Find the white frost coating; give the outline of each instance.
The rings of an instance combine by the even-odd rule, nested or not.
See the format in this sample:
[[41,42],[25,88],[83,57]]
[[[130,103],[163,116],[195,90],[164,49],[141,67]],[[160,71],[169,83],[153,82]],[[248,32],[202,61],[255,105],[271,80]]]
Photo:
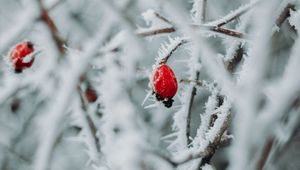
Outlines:
[[12,25],[13,26],[10,26],[8,30],[2,31],[0,42],[0,53],[3,53],[5,49],[7,49],[16,39],[20,34],[30,27],[37,18],[39,15],[39,10],[37,7],[36,1],[32,0],[31,1],[26,3],[28,6],[18,14],[15,15],[19,16]]
[[117,35],[112,38],[112,40],[110,40],[108,44],[104,44],[106,45],[100,49],[100,52],[105,53],[105,52],[109,52],[114,49],[121,46],[124,43],[125,39],[125,33],[126,35],[125,31],[120,31]]
[[[151,97],[152,86],[153,82],[152,78],[154,73],[154,71],[158,66],[162,59],[166,58],[171,52],[174,53],[175,48],[179,46],[179,45],[185,41],[185,38],[181,37],[177,37],[173,38],[172,37],[168,37],[168,42],[165,42],[161,44],[161,46],[158,51],[158,55],[155,58],[155,63],[152,67],[152,73],[148,75],[149,82],[148,86],[150,89],[147,94],[147,95],[143,101],[142,104],[143,106],[144,104],[149,97]],[[155,103],[145,107],[146,108],[152,108],[159,105],[159,102],[156,102],[155,98],[153,101],[155,102]]]
[[130,101],[125,89],[120,82],[127,78],[123,77],[122,70],[114,63],[112,59],[116,57],[114,54],[107,54],[105,57],[105,62],[107,67],[105,72],[102,78],[103,82],[101,86],[103,91],[102,95],[104,107],[104,112],[105,114],[103,118],[105,122],[102,129],[104,136],[103,148],[102,150],[106,157],[107,163],[110,168],[114,169],[127,170],[127,169],[136,170],[140,169],[140,161],[141,155],[140,151],[143,145],[143,137],[142,137],[137,124],[136,113],[135,109]]
[[272,128],[276,125],[272,122],[278,121],[284,113],[285,109],[289,106],[290,103],[295,100],[296,96],[300,89],[300,78],[296,76],[298,73],[300,65],[300,59],[299,55],[300,51],[300,39],[298,38],[293,48],[289,62],[287,66],[284,74],[280,81],[276,84],[274,84],[274,90],[270,91],[268,95],[270,101],[268,106],[264,109],[257,119],[257,126],[256,127],[262,129],[256,135],[259,137],[272,133]]
[[154,10],[150,9],[148,9],[148,10],[142,13],[142,15],[148,27],[149,26],[150,28],[154,28],[165,27],[170,26],[170,24],[162,20],[156,16],[156,12]]
[[80,98],[80,96],[78,96],[77,99],[77,101],[75,101],[72,108],[74,108],[71,115],[73,119],[72,123],[82,128],[83,129],[77,137],[79,141],[85,144],[87,148],[86,148],[85,152],[87,153],[89,160],[86,162],[90,164],[90,163],[94,164],[95,162],[100,161],[100,153],[98,152],[97,145],[100,145],[99,143],[97,144],[95,138],[95,137],[89,125],[89,124],[86,113],[87,114],[89,114],[89,110],[86,111],[82,110],[81,106],[82,104]]
[[215,170],[215,169],[212,165],[206,164],[203,166],[202,165],[202,170]]
[[[271,136],[276,140],[264,169],[275,169],[278,162],[283,162],[293,166],[293,159],[274,162],[272,151],[275,159],[282,150],[286,154],[297,151],[288,149],[294,144],[295,125],[299,122],[299,111],[294,108],[299,100],[298,80],[296,71],[283,72],[291,53],[290,48],[297,38],[289,33],[296,33],[285,22],[279,34],[280,48],[273,48],[280,53],[274,53],[266,66],[271,71],[267,79],[264,78],[262,83],[249,81],[250,85],[242,84],[240,78],[238,87],[235,81],[235,74],[231,75],[233,81],[222,72],[224,63],[220,62],[218,52],[228,51],[224,60],[230,60],[237,46],[242,43],[235,38],[226,37],[206,30],[190,28],[193,19],[187,6],[192,6],[186,1],[157,1],[141,0],[137,1],[127,0],[111,0],[93,1],[71,0],[63,1],[49,11],[61,37],[68,40],[70,55],[66,57],[59,55],[46,23],[28,17],[28,23],[15,23],[21,17],[19,11],[27,13],[26,6],[31,6],[30,0],[22,0],[16,4],[15,0],[1,3],[0,35],[5,37],[8,30],[18,30],[14,27],[23,27],[20,35],[14,34],[15,38],[3,37],[3,40],[11,39],[11,44],[17,43],[25,38],[33,42],[42,53],[38,55],[32,67],[19,74],[1,67],[0,72],[0,106],[0,133],[3,144],[9,146],[15,130],[21,129],[24,114],[33,113],[33,121],[27,125],[41,127],[22,134],[27,140],[20,140],[17,149],[23,157],[32,160],[33,165],[42,160],[46,165],[41,166],[67,170],[77,168],[101,170],[130,169],[163,169],[190,170],[199,169],[200,155],[206,155],[202,152],[213,140],[226,116],[220,113],[226,108],[216,108],[219,93],[235,106],[233,119],[246,114],[240,111],[250,109],[256,111],[250,119],[252,129],[234,139],[233,144],[246,142],[246,148],[236,150],[230,155],[224,155],[228,159],[232,159],[231,164],[241,164],[242,160],[246,160],[245,165],[256,165],[267,137]],[[176,64],[172,66],[181,79],[192,79],[195,70],[201,70],[201,81],[204,85],[198,93],[192,111],[192,119],[200,115],[201,122],[192,121],[192,143],[186,147],[185,121],[186,101],[190,97],[191,89],[196,83],[179,83],[180,89],[174,99],[176,103],[168,110],[151,95],[151,85],[149,88],[150,102],[155,109],[144,109],[140,104],[147,87],[145,83],[146,76],[137,78],[136,70],[139,75],[143,67],[150,67],[154,62],[152,54],[157,53],[161,40],[149,42],[141,36],[138,41],[133,42],[135,22],[142,21],[138,13],[150,8],[159,11],[168,18],[172,18],[176,32],[168,34],[172,36],[187,37],[189,42],[185,46],[195,45],[200,52],[201,64],[190,58],[185,49],[180,52],[185,63],[178,61],[177,55],[170,58],[170,64],[173,60]],[[88,104],[96,108],[90,112],[101,144],[101,160],[91,161],[98,156],[91,137],[87,132],[87,126],[83,121],[81,108],[76,91],[70,92],[68,83],[74,83],[70,80],[76,73],[74,65],[82,66],[78,59],[86,56],[86,44],[90,44],[89,39],[97,30],[97,22],[106,25],[106,17],[114,17],[114,25],[109,26],[109,30],[101,33],[106,40],[98,45],[96,55],[87,67],[86,80],[98,93],[97,102]],[[247,68],[241,76],[250,76],[264,73],[255,70],[262,64],[257,60],[249,62],[261,50],[267,51],[275,46],[263,48],[254,53],[258,41],[252,42],[255,31],[251,31],[255,24],[248,23],[244,32],[249,36],[244,47],[247,59],[240,62]],[[208,2],[210,18],[214,18],[216,14],[225,12],[231,7],[252,0]],[[232,28],[236,24],[235,30],[239,30],[246,19],[246,15],[252,16],[255,7],[260,5],[254,5],[248,12],[223,28]],[[57,123],[50,114],[61,111],[62,101],[67,106],[62,115],[72,115],[74,119],[69,125],[69,118]],[[175,167],[155,153],[148,153],[153,147],[165,153],[172,160],[186,162],[182,165]],[[259,90],[257,101],[263,104],[258,109],[248,106],[249,95],[253,89]],[[296,32],[299,28],[299,13],[291,10],[291,23],[295,25]],[[18,166],[21,162],[11,156],[12,152],[4,150],[0,155],[7,154],[11,161],[1,162]],[[19,96],[22,103],[20,109],[14,114],[10,106]],[[200,114],[207,92],[199,94],[206,90],[215,93],[207,100],[204,113]],[[160,21],[155,12],[150,10],[145,15],[148,20]],[[53,131],[61,132],[58,125],[62,125],[64,131],[56,144],[52,147],[56,136]],[[243,128],[245,122],[235,121],[233,129]],[[176,131],[170,132],[172,118],[176,119]],[[139,115],[147,124],[147,128],[142,128],[143,122],[135,122]],[[219,112],[215,127],[210,128],[212,115],[214,120]],[[32,153],[41,149],[41,147],[51,148],[38,151],[37,161]],[[275,19],[282,8],[278,6],[280,10],[272,10]],[[104,1],[111,2],[111,8],[103,7]],[[145,151],[143,146],[137,146],[147,142],[150,148]],[[299,1],[295,0],[293,4],[298,11]],[[263,28],[267,22],[260,22],[258,29]],[[173,147],[169,147],[171,154],[165,150],[169,142]],[[171,134],[163,139],[166,144],[159,139],[166,134]],[[212,169],[211,165],[206,165],[201,169]],[[70,102],[65,102],[67,96],[71,93]],[[250,21],[255,23],[257,17],[250,17]],[[53,141],[44,141],[50,136],[54,137]],[[13,129],[4,131],[5,124]],[[218,157],[221,152],[216,151],[213,157]],[[136,42],[147,45],[143,49]],[[70,142],[69,135],[78,142]],[[34,102],[43,102],[36,108]],[[145,136],[140,135],[143,130],[147,131]],[[25,10],[20,9],[20,4],[24,4]],[[146,31],[152,31],[156,28],[149,27]],[[10,122],[7,116],[17,120]],[[71,152],[63,152],[72,146]],[[247,89],[253,85],[260,88]],[[258,99],[263,94],[263,103]],[[61,2],[56,0],[45,0],[51,2]],[[195,3],[193,8],[201,9]],[[228,138],[226,131],[222,138]],[[245,149],[250,152],[249,156],[244,152]],[[278,28],[272,23],[271,29]],[[200,3],[200,0],[195,0],[190,2]],[[1,46],[4,52],[9,49]],[[145,52],[138,55],[137,50]],[[294,59],[289,62],[300,63]],[[40,146],[32,142],[41,142]],[[263,34],[260,40],[266,39]],[[269,0],[269,4],[277,1]],[[297,56],[298,50],[292,54]],[[120,124],[121,128],[113,127]],[[264,10],[270,10],[268,5]],[[227,95],[233,92],[237,95]],[[68,163],[68,168],[62,165]],[[13,64],[8,60],[9,66]],[[163,37],[167,34],[159,34]],[[86,85],[85,81],[80,85]],[[196,137],[193,136],[196,129]],[[26,151],[30,150],[30,156]],[[31,61],[29,56],[26,60]],[[282,73],[285,78],[281,79]],[[219,166],[218,160],[215,165]],[[173,7],[178,5],[178,9]],[[199,127],[194,127],[199,123]]]
[[153,68],[153,70],[157,67],[161,60],[165,58],[167,56],[181,43],[183,43],[184,40],[185,42],[185,38],[181,37],[177,37],[171,38],[173,37],[168,37],[168,41],[164,43],[162,43],[160,48],[159,48],[157,57],[155,57],[155,63],[152,68]]
[[202,114],[200,114],[200,125],[197,131],[195,138],[193,139],[192,146],[194,148],[203,149],[207,144],[207,142],[204,143],[205,137],[206,139],[205,135],[208,129],[211,115],[216,112],[214,112],[214,111],[217,105],[217,98],[216,93],[215,95],[213,91],[213,94],[209,97],[207,102],[205,105],[205,112]]
[[219,19],[205,24],[206,25],[211,26],[215,26],[219,24],[227,21],[239,14],[243,12],[244,11],[248,10],[262,0],[253,0],[248,3],[248,4],[240,6],[239,8],[235,10],[230,12],[230,13],[223,17]]
[[280,3],[280,1],[269,0],[269,1],[262,2],[260,6],[256,6],[253,13],[255,19],[253,23],[252,35],[255,35],[253,40],[252,47],[249,51],[249,58],[245,60],[243,68],[240,74],[240,78],[238,84],[244,91],[242,95],[244,100],[239,99],[234,102],[237,104],[237,112],[240,113],[236,115],[234,131],[237,139],[234,143],[231,148],[230,165],[229,170],[237,170],[244,169],[248,167],[250,156],[250,152],[254,151],[251,142],[254,138],[249,137],[249,134],[253,131],[253,127],[262,127],[257,126],[253,126],[253,122],[255,122],[255,115],[258,107],[260,95],[264,77],[268,63],[269,49],[269,41],[271,37],[273,24],[275,21],[278,15],[274,16],[273,11],[277,11],[276,10]]
[[299,31],[300,29],[300,11],[294,11],[290,10],[290,15],[291,15],[288,20],[291,25],[296,27],[294,28]]
[[[220,130],[223,126],[225,121],[227,121],[230,111],[231,104],[229,103],[227,99],[224,99],[223,105],[216,109],[216,99],[214,94],[210,99],[206,105],[206,109],[205,113],[201,116],[201,123],[196,135],[195,139],[193,141],[193,145],[192,149],[196,151],[199,150],[203,151],[207,147],[209,143],[212,143],[219,134]],[[211,117],[214,113],[217,117],[215,121],[213,126],[209,128],[209,122],[211,121]]]
[[[224,61],[229,61],[233,59],[236,51],[242,43],[241,42],[237,40],[233,41],[230,40],[232,39],[225,41],[224,45],[225,44],[226,45],[228,50],[226,52],[224,59]],[[241,23],[236,26],[236,30],[240,32],[245,32],[245,30],[247,27],[249,23],[250,17],[251,19],[251,13],[250,15],[246,15],[243,17],[242,18]]]
[[[168,148],[176,153],[184,150],[187,149],[188,144],[187,142],[188,140],[186,135],[187,129],[187,119],[189,112],[190,101],[192,94],[194,86],[193,84],[186,84],[183,89],[180,93],[180,97],[179,97],[181,105],[181,108],[174,114],[173,119],[174,121],[173,126],[173,130],[175,130],[177,135],[176,139],[170,144]],[[187,68],[189,69],[188,74],[188,79],[192,80],[196,80],[197,76],[197,72],[199,72],[201,68],[199,52],[197,47],[193,46],[194,47],[190,47],[191,54],[191,58],[187,59]]]
[[[138,34],[144,33],[147,32],[152,32],[156,30],[164,28],[168,28],[172,27],[172,26],[167,19],[167,21],[163,20],[167,18],[165,18],[163,19],[156,15],[160,15],[153,10],[151,9],[149,9],[143,13],[142,14],[143,17],[146,23],[147,27],[148,28],[146,28],[139,26],[135,32]],[[151,41],[151,38],[150,39]]]
[[203,13],[205,9],[203,9],[203,6],[206,0],[193,0],[193,5],[191,11],[192,18],[194,23],[202,23],[202,22],[204,19]]
[[45,170],[48,166],[47,167],[52,151],[53,147],[59,134],[59,129],[65,116],[66,109],[72,97],[77,84],[78,80],[81,75],[85,70],[88,65],[89,61],[94,57],[97,52],[99,47],[102,43],[105,33],[110,29],[110,23],[108,22],[104,27],[100,29],[94,39],[87,43],[85,47],[85,53],[79,56],[75,54],[71,54],[70,59],[70,63],[69,70],[66,70],[64,74],[61,74],[65,77],[61,81],[61,88],[57,89],[56,92],[57,95],[54,101],[52,101],[51,106],[48,111],[46,116],[41,120],[41,129],[42,133],[41,142],[38,148],[37,152],[35,156],[34,169],[37,170]]
[[189,27],[185,17],[184,12],[181,11],[181,8],[172,3],[166,2],[168,4],[166,8],[166,12],[171,16],[176,19],[176,23],[174,19],[174,24],[180,29],[185,32],[186,36],[190,39],[190,41],[196,44],[200,54],[201,59],[203,66],[205,66],[208,72],[219,84],[222,88],[225,94],[230,98],[231,98],[236,95],[237,92],[232,89],[236,89],[228,73],[223,64],[220,65],[216,58],[217,54],[203,39],[197,32]]

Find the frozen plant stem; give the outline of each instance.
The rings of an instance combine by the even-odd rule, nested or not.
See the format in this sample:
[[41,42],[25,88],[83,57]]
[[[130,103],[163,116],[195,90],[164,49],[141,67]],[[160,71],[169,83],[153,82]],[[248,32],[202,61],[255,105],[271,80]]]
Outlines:
[[86,123],[86,131],[88,134],[87,136],[91,138],[90,141],[92,141],[92,147],[93,145],[92,152],[94,152],[93,148],[95,148],[96,148],[97,153],[94,155],[98,155],[96,154],[100,153],[100,149],[99,138],[97,136],[97,131],[95,125],[92,120],[90,116],[88,115],[88,111],[87,106],[88,108],[88,103],[84,96],[82,91],[81,90],[79,86],[77,88],[78,93],[79,93],[82,109],[84,111],[83,120],[85,125]]
[[210,22],[204,25],[207,25],[221,27],[226,24],[236,19],[244,14],[254,6],[258,4],[261,1],[259,0],[254,0],[245,5],[243,5],[238,8],[232,12],[221,18],[217,20]]
[[[44,22],[47,26],[51,34],[52,39],[53,39],[56,46],[61,55],[65,54],[64,53],[64,47],[65,41],[64,41],[59,37],[57,28],[54,22],[50,16],[49,15],[49,10],[47,10],[44,6],[43,2],[40,0],[38,0],[38,4],[40,8],[41,12],[40,20]],[[54,7],[56,6],[58,5],[54,5]],[[58,1],[60,2],[62,1]],[[57,3],[59,4],[61,3]]]
[[[270,137],[266,142],[264,145],[263,150],[261,154],[260,158],[257,163],[257,170],[263,170],[272,150],[272,147],[275,141],[274,137]],[[283,10],[280,14],[275,23],[279,27],[281,27],[284,22],[290,17],[290,10],[295,10],[295,5],[293,4],[288,4]],[[274,43],[274,39],[277,33],[278,32],[274,32],[272,36],[273,41]]]
[[203,82],[200,80],[195,81],[187,79],[181,79],[180,82],[185,83],[196,83],[197,86],[202,87],[203,86]]
[[154,15],[161,20],[169,24],[172,24],[171,21],[170,21],[158,13],[156,12],[154,12]]
[[[204,25],[192,24],[191,27],[196,30],[205,31],[221,34],[228,36],[233,37],[244,40],[249,38],[242,33],[229,29],[216,26],[208,26]],[[160,28],[152,30],[140,31],[136,32],[138,33],[136,34],[144,37],[157,35],[161,34],[172,33],[177,31],[178,30],[174,27],[168,27],[164,28]]]
[[187,40],[183,39],[180,40],[178,44],[174,46],[174,48],[170,50],[170,51],[165,57],[160,60],[159,64],[163,64],[167,63],[167,62],[171,56],[179,47],[188,42]]
[[[196,90],[196,86],[195,84],[192,88],[192,92],[190,97],[189,102],[187,117],[186,132],[187,143],[188,145],[192,142],[191,135],[191,119],[192,111],[192,107],[196,93],[197,89]],[[195,81],[197,82],[199,79],[200,75],[200,71],[196,71],[196,76]]]
[[201,15],[201,23],[204,23],[206,20],[206,16],[207,4],[207,0],[202,0],[202,4],[201,9],[202,7],[201,12],[202,12]]

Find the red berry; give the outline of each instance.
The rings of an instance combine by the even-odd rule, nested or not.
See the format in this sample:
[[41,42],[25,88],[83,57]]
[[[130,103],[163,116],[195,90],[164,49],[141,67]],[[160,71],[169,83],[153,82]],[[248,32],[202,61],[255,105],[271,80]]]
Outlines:
[[27,62],[23,61],[25,57],[34,52],[34,48],[32,43],[28,41],[27,42],[23,42],[18,44],[11,50],[10,54],[10,58],[13,64],[13,66],[15,70],[15,72],[19,73],[23,71],[24,69],[29,68],[31,67],[34,61],[34,57],[33,56],[29,62]]
[[96,90],[95,91],[92,87],[88,86],[85,92],[85,94],[86,98],[89,103],[94,103],[98,98],[98,96]]
[[[158,100],[163,100],[166,102],[170,100],[173,101],[172,98],[173,97],[175,96],[178,87],[176,78],[174,73],[171,68],[167,65],[166,64],[162,64],[158,66],[154,72],[153,79],[153,88]],[[172,101],[170,105],[170,103],[168,103],[168,107],[165,102],[165,104],[168,108],[169,107],[172,105]]]

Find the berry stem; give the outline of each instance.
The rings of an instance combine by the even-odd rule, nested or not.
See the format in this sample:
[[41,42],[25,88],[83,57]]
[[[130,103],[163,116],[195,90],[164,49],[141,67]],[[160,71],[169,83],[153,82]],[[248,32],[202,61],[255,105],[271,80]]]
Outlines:
[[179,41],[179,43],[175,46],[174,47],[171,51],[170,49],[170,51],[165,57],[160,60],[159,64],[166,64],[171,55],[176,51],[179,47],[188,42],[186,39],[181,39],[181,41]]

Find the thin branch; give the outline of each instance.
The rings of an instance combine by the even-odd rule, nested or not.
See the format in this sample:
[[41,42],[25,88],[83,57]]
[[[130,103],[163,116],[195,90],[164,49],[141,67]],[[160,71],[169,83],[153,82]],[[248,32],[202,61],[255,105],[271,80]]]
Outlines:
[[227,29],[222,27],[214,26],[215,27],[211,27],[209,30],[219,33],[230,36],[238,38],[245,38],[244,34],[236,31],[235,30]]
[[85,98],[81,89],[78,85],[77,88],[77,90],[80,97],[80,98],[82,109],[84,112],[84,116],[82,117],[86,119],[84,121],[86,122],[87,126],[88,129],[86,129],[89,134],[88,136],[91,136],[94,144],[93,144],[99,154],[100,152],[100,141],[96,134],[97,132],[96,126],[95,125],[91,118],[88,114],[88,108],[87,110],[88,104],[87,99]]
[[173,49],[171,49],[171,51],[163,58],[159,61],[159,64],[162,64],[167,63],[167,62],[170,57],[179,47],[188,42],[187,40],[183,39],[182,38],[180,42],[179,40],[179,42],[176,46],[175,45]]
[[[188,109],[187,118],[186,131],[187,145],[189,145],[192,141],[190,137],[191,137],[191,119],[192,111],[192,107],[196,93],[197,89],[196,90],[196,86],[195,84],[192,88],[191,96],[190,96]],[[196,71],[196,77],[194,81],[198,82],[200,75],[200,71]]]
[[[212,143],[211,143],[207,146],[209,151],[205,158],[204,156],[201,160],[200,165],[199,163],[200,168],[206,164],[209,163],[216,151],[220,145],[222,141],[222,137],[223,135],[230,125],[230,122],[231,112],[229,112],[228,111],[227,116],[220,129],[218,133],[218,135],[216,135]],[[215,113],[211,115],[210,125],[209,125],[211,129],[214,126],[215,122],[218,118],[218,113]],[[223,96],[218,95],[217,99],[218,101],[218,102],[217,106],[219,107],[224,104],[224,100]]]
[[[187,118],[186,123],[186,133],[187,145],[189,146],[192,141],[191,136],[191,121],[192,111],[192,107],[197,90],[196,85],[197,84],[193,85],[190,97],[188,104]],[[207,2],[206,0],[202,0],[201,9],[200,19],[200,23],[203,23],[205,20],[206,14]],[[195,77],[194,81],[197,82],[199,79],[200,75],[200,71],[198,70],[196,70]]]
[[269,156],[271,152],[272,147],[274,143],[274,138],[270,138],[266,143],[263,148],[263,151],[259,160],[257,164],[257,165],[256,169],[259,170],[263,170],[264,167],[266,162],[267,161]]
[[[263,170],[267,161],[270,156],[272,149],[275,140],[274,137],[270,137],[269,140],[267,140],[263,148],[263,150],[259,159],[256,166],[257,170]],[[295,10],[295,5],[293,4],[288,4],[283,10],[280,14],[275,23],[279,27],[281,27],[283,23],[284,23],[286,19],[290,17],[290,10]],[[278,32],[274,32],[272,36],[273,40],[276,37],[277,33]],[[291,108],[295,107],[292,104]],[[298,99],[294,100],[297,101],[297,100]]]
[[65,111],[69,104],[75,91],[81,75],[85,73],[89,65],[89,63],[96,54],[103,43],[104,39],[111,27],[110,20],[105,20],[109,23],[100,27],[99,27],[96,34],[89,42],[87,46],[85,46],[84,51],[79,58],[77,55],[74,60],[74,56],[70,57],[70,59],[73,59],[72,66],[69,70],[64,76],[64,79],[62,79],[61,85],[56,94],[56,100],[53,101],[51,109],[47,111],[48,113],[44,118],[44,122],[45,122],[41,128],[46,132],[41,140],[40,144],[36,153],[36,159],[33,166],[35,170],[43,170],[47,169],[51,155],[52,155],[53,151],[54,144],[59,135],[61,131],[60,127],[66,115],[66,111]]
[[151,30],[141,31],[137,31],[137,33],[136,34],[144,37],[157,35],[161,34],[172,33],[176,31],[177,30],[173,27],[170,27],[166,28],[160,28]]
[[207,0],[202,0],[202,7],[201,5],[202,9],[201,10],[202,12],[201,17],[202,15],[201,19],[201,23],[204,23],[206,21],[206,17],[207,5]]
[[244,50],[241,43],[239,43],[238,47],[235,51],[233,58],[228,62],[227,69],[231,74],[233,74],[236,68],[241,61],[243,57],[244,51]]
[[[224,35],[233,37],[241,39],[244,39],[248,37],[243,34],[244,33],[237,32],[237,31],[225,28],[215,26],[199,25],[194,24],[190,25],[195,29],[197,30],[198,29],[204,31],[210,31],[215,33],[219,33]],[[145,37],[152,36],[161,34],[172,33],[177,31],[178,30],[174,27],[167,27],[165,28],[161,28],[150,30],[141,31],[137,31],[136,34]]]
[[208,145],[203,151],[190,151],[187,153],[182,157],[178,159],[174,159],[167,156],[159,151],[153,151],[151,152],[165,160],[167,162],[174,167],[184,164],[195,159],[203,158],[202,159],[200,163],[202,165],[206,163],[204,162],[209,162],[209,161],[212,157],[216,151],[222,141],[223,140],[221,140],[224,133],[228,128],[230,124],[230,119],[231,113],[227,113],[227,116],[220,129],[218,133],[213,140],[213,142]]
[[243,5],[236,9],[235,11],[231,12],[225,16],[217,20],[210,22],[204,25],[207,25],[220,27],[234,20],[244,14],[254,6],[260,2],[260,0],[255,0],[245,5]]
[[200,87],[204,86],[203,81],[199,80],[195,81],[196,80],[182,79],[179,81],[182,83],[194,83],[198,86]]
[[54,22],[50,16],[49,14],[49,10],[47,10],[44,6],[44,5],[41,0],[37,0],[38,4],[41,10],[41,14],[40,19],[46,24],[50,31],[52,39],[53,39],[57,48],[60,53],[60,54],[64,54],[64,47],[65,41],[61,39],[59,35],[58,34],[58,30]]
[[[287,19],[288,18],[290,17],[290,12],[291,10],[295,11],[295,5],[293,4],[287,4],[287,5],[280,14],[278,18],[276,19],[275,23],[278,28],[280,28],[282,25]],[[272,37],[273,39],[277,37],[278,33],[277,31],[274,31]],[[292,31],[296,32],[296,31],[292,26],[291,29]],[[273,43],[275,46],[277,42],[275,41],[273,41]]]
[[156,12],[154,12],[154,15],[161,20],[167,23],[172,25],[172,22],[158,13]]
[[290,10],[296,11],[295,10],[295,5],[293,4],[288,4],[284,9],[279,16],[276,21],[276,24],[279,28],[281,26],[286,19],[290,17]]

